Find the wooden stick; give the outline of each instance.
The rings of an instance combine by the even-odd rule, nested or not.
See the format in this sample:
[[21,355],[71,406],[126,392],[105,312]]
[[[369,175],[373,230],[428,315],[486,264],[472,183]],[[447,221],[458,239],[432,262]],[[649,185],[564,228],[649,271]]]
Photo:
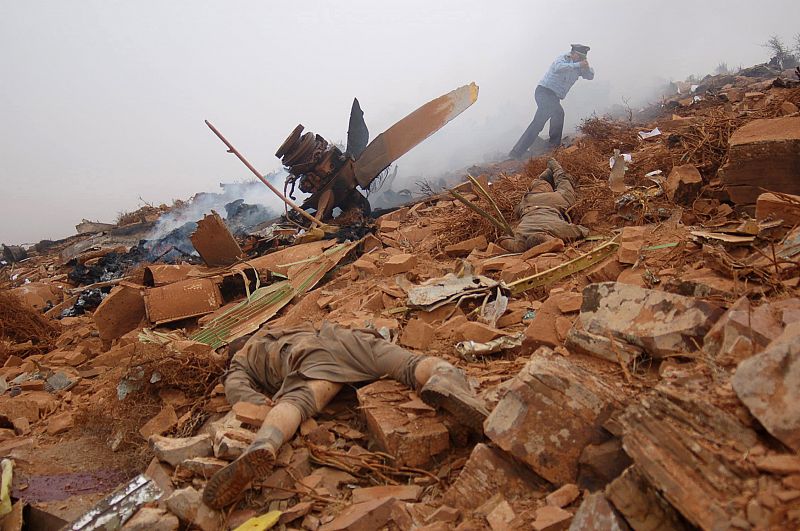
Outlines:
[[480,207],[479,207],[468,200],[462,195],[454,190],[449,190],[450,194],[469,208],[486,219],[506,235],[513,236],[513,231],[509,233],[504,225],[497,220],[490,214]]
[[228,147],[228,152],[233,154],[257,177],[287,205],[297,212],[313,224],[323,228],[325,225],[319,220],[301,208],[285,196],[274,186],[258,172],[258,170],[250,164],[226,138],[207,120],[204,120],[206,124],[223,143]]
[[488,191],[484,188],[480,182],[468,173],[467,176],[470,181],[476,186],[485,200],[491,204],[499,218],[498,220],[503,224],[505,228],[505,232],[510,235],[513,235],[513,231],[510,226],[505,219],[501,211],[496,203],[493,198],[489,195]]

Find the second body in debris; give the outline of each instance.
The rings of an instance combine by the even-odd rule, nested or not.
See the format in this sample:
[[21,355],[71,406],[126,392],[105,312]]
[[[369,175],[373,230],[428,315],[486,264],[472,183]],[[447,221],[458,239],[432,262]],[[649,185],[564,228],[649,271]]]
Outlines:
[[523,252],[550,239],[557,238],[566,242],[584,238],[588,233],[588,228],[571,223],[566,217],[566,212],[576,201],[574,178],[565,172],[555,159],[549,159],[547,169],[536,178],[516,209],[520,222],[514,230],[514,237],[507,237],[498,241],[498,245],[511,252]]

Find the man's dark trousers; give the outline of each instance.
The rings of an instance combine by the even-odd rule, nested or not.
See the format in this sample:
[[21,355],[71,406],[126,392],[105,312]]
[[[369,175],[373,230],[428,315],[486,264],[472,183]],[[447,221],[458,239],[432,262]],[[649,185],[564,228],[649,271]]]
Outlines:
[[537,110],[533,120],[518,141],[510,153],[511,157],[520,157],[528,150],[543,129],[546,122],[550,119],[550,126],[549,131],[550,143],[553,148],[559,146],[561,142],[564,122],[564,111],[559,98],[551,89],[538,85],[535,91],[535,100],[537,104]]

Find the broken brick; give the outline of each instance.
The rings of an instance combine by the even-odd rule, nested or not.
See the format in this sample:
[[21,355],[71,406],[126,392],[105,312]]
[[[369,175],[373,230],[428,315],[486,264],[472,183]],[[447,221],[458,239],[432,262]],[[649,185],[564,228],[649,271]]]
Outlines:
[[418,318],[414,318],[409,321],[404,328],[400,336],[399,342],[403,345],[410,348],[418,350],[422,350],[428,347],[431,343],[435,334],[435,330],[433,326]]
[[209,508],[202,502],[200,493],[190,486],[174,491],[170,496],[165,499],[165,503],[170,512],[176,515],[181,520],[187,523],[192,524],[203,531],[215,531],[220,529],[221,519],[221,514]]
[[561,531],[569,528],[569,525],[572,519],[572,514],[558,507],[550,506],[545,506],[536,510],[535,515],[535,519],[531,525],[534,530],[539,531]]
[[544,482],[534,474],[518,464],[501,452],[479,442],[474,448],[468,460],[457,478],[445,493],[443,500],[447,505],[468,510],[475,509],[498,493],[508,500],[524,500],[541,497]]
[[142,437],[146,439],[153,435],[162,435],[177,425],[178,419],[175,411],[172,406],[166,406],[155,416],[149,420],[140,428],[139,432]]
[[759,421],[772,435],[795,451],[800,451],[800,323],[793,323],[781,335],[774,339],[764,351],[746,359],[739,364],[731,381],[734,390],[739,398]]
[[231,407],[237,420],[243,424],[244,424],[256,427],[260,427],[271,408],[270,406],[266,405],[254,404],[246,402],[238,402]]
[[547,495],[545,499],[547,505],[555,506],[561,508],[568,506],[580,496],[580,491],[577,485],[573,484],[566,484],[555,491]]
[[141,507],[125,524],[121,529],[123,531],[176,531],[179,527],[179,519],[174,515],[169,513],[164,509],[153,507]]
[[422,487],[415,485],[387,485],[383,486],[360,488],[352,490],[352,503],[359,503],[380,498],[391,497],[403,501],[418,501],[422,493]]
[[212,443],[210,435],[204,434],[193,437],[183,438],[172,438],[154,435],[149,438],[155,454],[160,460],[168,463],[174,467],[183,462],[194,457],[209,457],[212,453]]
[[753,120],[736,130],[730,137],[727,162],[718,172],[731,198],[735,203],[743,205],[754,205],[762,190],[763,183],[769,183],[769,190],[791,194],[800,194],[800,182],[797,178],[797,169],[800,165],[800,117],[781,117],[777,118]]
[[643,349],[655,358],[686,354],[698,351],[698,343],[722,314],[721,309],[715,305],[696,299],[619,283],[606,282],[587,286],[583,292],[583,304],[579,318],[584,331],[601,336],[610,336]]
[[521,256],[521,260],[528,260],[547,253],[554,253],[563,251],[565,246],[563,240],[556,238],[548,239],[548,240],[533,247],[524,252]]
[[503,335],[504,335],[504,332],[483,323],[472,321],[468,321],[457,328],[456,332],[458,337],[465,341],[474,341],[478,343],[485,343]]
[[516,516],[511,506],[506,500],[502,500],[487,515],[486,518],[490,526],[493,531],[504,531],[510,529],[510,525]]
[[67,431],[74,426],[74,418],[71,412],[65,412],[60,414],[52,416],[48,421],[47,426],[47,433],[50,435],[57,435]]
[[634,264],[639,260],[639,256],[644,243],[644,238],[646,227],[636,226],[638,227],[627,227],[623,228],[620,239],[620,244],[617,255],[617,260],[622,264]]
[[703,183],[702,176],[695,166],[691,164],[674,166],[667,179],[664,187],[669,199],[676,203],[688,206],[691,206],[700,193]]
[[416,267],[418,261],[416,256],[411,254],[401,253],[389,257],[384,263],[382,271],[383,275],[388,276],[392,276],[410,271]]
[[347,506],[335,519],[319,528],[319,531],[371,531],[384,527],[391,517],[392,508],[396,502],[395,498],[387,497]]
[[585,499],[574,516],[570,527],[570,531],[629,531],[630,528],[624,519],[613,507],[602,493],[599,492],[588,495]]
[[450,256],[459,257],[467,256],[472,251],[476,249],[479,250],[484,250],[489,245],[484,235],[479,235],[479,236],[453,244],[445,246],[445,253]]
[[398,465],[413,466],[427,466],[435,456],[449,449],[449,433],[440,416],[432,412],[423,412],[408,413],[398,407],[409,400],[409,390],[401,384],[392,380],[380,380],[357,390],[357,396],[372,438],[382,450],[394,456]]
[[[557,486],[577,480],[578,461],[583,448],[604,438],[602,424],[615,409],[621,407],[616,398],[618,391],[601,378],[561,357],[554,355],[544,347],[537,351],[519,373],[511,380],[506,393],[491,413],[484,425],[486,436],[500,447],[531,467],[534,472]],[[563,400],[566,395],[571,400]]]

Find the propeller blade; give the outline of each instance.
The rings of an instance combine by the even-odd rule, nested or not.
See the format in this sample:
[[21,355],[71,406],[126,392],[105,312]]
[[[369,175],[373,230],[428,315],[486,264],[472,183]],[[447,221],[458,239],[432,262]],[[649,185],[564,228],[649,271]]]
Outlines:
[[349,120],[349,125],[347,137],[347,144],[346,153],[356,158],[360,156],[366,147],[369,140],[369,132],[363,117],[364,114],[361,108],[358,100],[354,97]]
[[371,142],[354,164],[355,178],[359,185],[366,189],[374,178],[397,159],[434,133],[474,103],[478,95],[478,86],[473,82],[450,92],[423,105],[396,123]]

